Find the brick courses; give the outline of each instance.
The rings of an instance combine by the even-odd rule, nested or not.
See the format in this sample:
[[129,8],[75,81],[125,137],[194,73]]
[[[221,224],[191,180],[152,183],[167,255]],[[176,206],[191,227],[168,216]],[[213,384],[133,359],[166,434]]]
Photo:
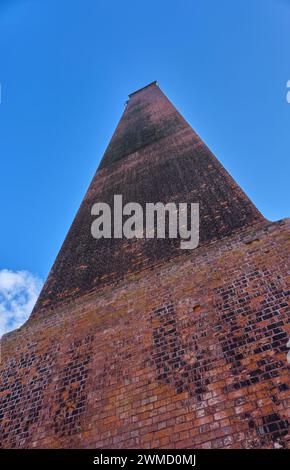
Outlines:
[[[155,83],[130,96],[127,107],[67,237],[31,317],[23,327],[3,337],[1,344],[0,384],[0,447],[7,448],[270,448],[289,445],[289,371],[286,358],[289,333],[289,258],[290,246],[289,219],[276,222],[266,221],[169,102]],[[88,209],[97,197],[106,202],[119,191],[128,199],[143,203],[150,194],[151,200],[193,202],[197,196],[202,206],[201,244],[196,250],[180,252],[172,241],[113,241],[103,246],[90,239]]]
[[176,239],[105,239],[96,240],[91,235],[90,227],[92,222],[91,207],[96,202],[106,202],[113,208],[113,194],[123,194],[123,204],[133,201],[139,203],[143,206],[149,202],[199,202],[201,215],[200,240],[201,245],[228,235],[244,227],[264,220],[259,212],[206,146],[177,111],[157,85],[154,83],[131,96],[118,125],[66,238],[47,280],[33,313],[35,315],[44,307],[61,302],[66,299],[78,296],[122,278],[130,273],[138,271],[180,255],[180,240]]

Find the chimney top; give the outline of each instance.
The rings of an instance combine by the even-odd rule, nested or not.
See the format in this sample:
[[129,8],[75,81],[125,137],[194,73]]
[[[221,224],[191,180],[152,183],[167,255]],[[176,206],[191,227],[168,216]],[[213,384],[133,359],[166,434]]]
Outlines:
[[156,80],[143,87],[135,91],[128,95],[129,99],[130,98],[134,95],[140,92],[149,87],[154,86],[158,86],[158,82]]

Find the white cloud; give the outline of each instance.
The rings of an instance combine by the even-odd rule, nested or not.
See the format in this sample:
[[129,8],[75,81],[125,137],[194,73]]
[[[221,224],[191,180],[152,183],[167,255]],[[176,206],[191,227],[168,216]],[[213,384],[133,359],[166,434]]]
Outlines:
[[14,271],[3,269],[0,272],[0,338],[5,333],[21,326],[28,318],[34,306],[43,283],[39,277],[27,271]]

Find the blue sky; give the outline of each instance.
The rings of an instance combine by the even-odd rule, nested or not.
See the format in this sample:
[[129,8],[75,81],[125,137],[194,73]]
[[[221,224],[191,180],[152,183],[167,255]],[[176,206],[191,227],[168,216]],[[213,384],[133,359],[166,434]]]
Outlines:
[[15,273],[34,273],[37,277],[34,285],[39,285],[39,278],[45,279],[123,110],[129,93],[156,79],[163,90],[266,217],[273,221],[289,216],[290,105],[286,100],[286,84],[290,77],[289,47],[290,43],[290,0],[148,0],[144,1],[60,0],[0,0],[0,72],[1,92],[0,117],[0,150],[1,162],[0,185],[0,269]]

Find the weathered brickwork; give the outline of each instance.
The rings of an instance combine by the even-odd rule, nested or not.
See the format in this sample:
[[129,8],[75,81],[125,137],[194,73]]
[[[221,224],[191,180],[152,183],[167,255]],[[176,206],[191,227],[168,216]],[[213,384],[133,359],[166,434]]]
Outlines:
[[[267,222],[154,83],[131,96],[129,102],[50,274],[30,319],[23,327],[5,336],[1,341],[0,386],[0,448],[276,448],[289,446],[289,368],[286,357],[289,336],[290,220]],[[112,202],[112,194],[124,194],[124,202],[201,202],[200,244],[196,250],[179,250],[179,240],[93,240],[90,234],[90,209],[93,201]]]
[[139,203],[142,207],[149,202],[176,203],[191,202],[200,204],[200,245],[216,240],[244,227],[264,220],[259,212],[226,171],[207,147],[178,112],[158,87],[154,84],[132,95],[78,212],[51,271],[33,313],[37,315],[40,309],[84,294],[98,287],[106,285],[131,273],[136,272],[180,255],[180,240],[176,239],[115,239],[103,239],[97,240],[92,237],[90,227],[92,222],[91,209],[94,202],[107,202],[112,208],[114,195],[122,194],[124,204],[133,201]]
[[289,330],[289,270],[287,263],[290,242],[289,220],[276,223],[262,223],[231,237],[200,248],[186,255],[132,276],[123,281],[50,310],[4,338],[2,346],[0,399],[2,447],[23,447],[184,448],[270,448],[289,445],[289,378],[286,359]]

